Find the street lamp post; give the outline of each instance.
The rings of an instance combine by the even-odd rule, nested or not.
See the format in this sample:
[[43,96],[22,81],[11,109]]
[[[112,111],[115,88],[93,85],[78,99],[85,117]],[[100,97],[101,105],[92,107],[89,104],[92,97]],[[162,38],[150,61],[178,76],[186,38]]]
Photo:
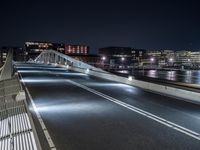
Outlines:
[[[171,66],[173,66],[173,58],[169,58],[169,63],[170,61]],[[172,72],[172,67],[170,67],[171,69],[171,74]]]
[[150,59],[151,64],[151,68],[152,70],[152,65],[155,59],[153,57],[151,58]]
[[101,59],[102,59],[102,60],[103,70],[105,65],[105,63],[104,65],[106,58],[104,55]]
[[125,58],[123,57],[121,58],[122,64],[123,69],[124,68],[124,64]]

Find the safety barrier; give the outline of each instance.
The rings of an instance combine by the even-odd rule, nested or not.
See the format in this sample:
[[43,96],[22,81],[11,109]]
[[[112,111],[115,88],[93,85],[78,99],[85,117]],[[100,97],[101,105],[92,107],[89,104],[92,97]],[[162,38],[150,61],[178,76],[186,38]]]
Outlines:
[[128,78],[115,75],[107,72],[95,67],[89,65],[85,63],[81,62],[61,53],[52,50],[48,50],[43,52],[35,59],[36,64],[37,63],[51,64],[73,70],[78,72],[87,73],[87,74],[101,78],[110,80],[127,84],[135,86],[149,91],[158,93],[177,98],[182,100],[200,104],[200,92],[195,92],[177,88],[174,87],[161,85],[144,81],[136,80],[132,77],[128,77]]
[[37,63],[52,64],[64,65],[68,66],[81,68],[93,70],[101,72],[105,72],[105,71],[99,68],[97,68],[88,64],[75,59],[69,56],[63,54],[56,51],[51,50],[48,50],[44,51],[33,61]]
[[13,51],[11,50],[9,50],[8,53],[5,64],[4,65],[1,72],[0,73],[0,82],[2,80],[11,79],[12,75],[13,65],[12,67],[13,55]]
[[[96,71],[79,68],[74,67],[70,67],[71,70],[79,72],[86,73],[93,76],[109,80],[119,82],[130,85],[138,87],[143,89],[146,90],[160,94],[161,94],[172,97],[177,98],[181,100],[188,101],[193,103],[200,104],[200,92],[195,92],[177,88],[168,86],[162,85],[157,84],[144,81],[137,80],[132,77],[127,77],[129,78],[118,76],[113,74],[107,73],[98,72]],[[60,66],[63,67],[65,66]]]
[[28,115],[26,109],[24,101],[20,101],[16,102],[15,100],[15,102],[11,102],[5,103],[2,105],[0,105],[0,149],[3,150],[13,150],[11,149],[20,150],[37,150],[36,144],[33,133]]
[[21,83],[20,85],[18,77],[14,77],[14,78],[7,80],[0,81],[0,150],[36,150],[40,149],[39,143],[35,141],[36,136],[35,132],[33,129],[33,123],[31,123],[31,119],[30,115],[29,110],[27,110],[26,100],[25,97],[19,100],[16,99],[19,94],[22,90]]

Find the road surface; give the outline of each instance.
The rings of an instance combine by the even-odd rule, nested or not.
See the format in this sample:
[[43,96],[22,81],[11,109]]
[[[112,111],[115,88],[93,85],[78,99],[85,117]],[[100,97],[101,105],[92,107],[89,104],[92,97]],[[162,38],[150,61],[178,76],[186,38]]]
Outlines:
[[56,148],[60,150],[162,150],[200,150],[200,106],[178,100],[142,90],[142,89],[119,83],[92,77],[86,74],[71,71],[61,68],[42,65],[30,64],[17,64],[18,71],[22,76],[23,81],[27,88],[30,94],[38,112],[40,115]]

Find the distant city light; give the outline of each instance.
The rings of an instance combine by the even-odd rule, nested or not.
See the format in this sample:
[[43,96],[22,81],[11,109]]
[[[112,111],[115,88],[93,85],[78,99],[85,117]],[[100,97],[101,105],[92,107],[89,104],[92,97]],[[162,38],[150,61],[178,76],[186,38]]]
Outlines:
[[154,62],[155,59],[153,57],[149,59],[151,60],[149,61]]
[[126,58],[122,57],[121,60],[124,61],[125,59]]
[[107,59],[106,58],[104,55],[102,58],[103,61]]
[[170,58],[169,61],[172,62],[173,62],[173,58]]

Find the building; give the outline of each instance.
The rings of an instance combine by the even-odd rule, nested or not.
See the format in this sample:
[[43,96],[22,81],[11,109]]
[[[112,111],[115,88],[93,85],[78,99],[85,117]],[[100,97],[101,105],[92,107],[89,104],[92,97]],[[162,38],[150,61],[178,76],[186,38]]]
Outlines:
[[26,42],[25,44],[26,56],[26,60],[33,59],[35,59],[39,54],[45,50],[54,50],[67,55],[88,55],[89,53],[89,47],[84,45],[66,45],[63,43],[58,43],[42,42]]
[[35,59],[39,54],[45,50],[51,49],[55,48],[53,47],[53,43],[45,42],[25,42],[26,59],[27,60],[31,59]]
[[176,51],[175,56],[175,61],[176,65],[188,66],[194,68],[199,68],[200,64],[200,51],[189,51],[183,50],[185,51]]
[[111,67],[122,66],[129,66],[129,67],[133,66],[138,65],[138,64],[141,60],[146,58],[146,50],[142,49],[138,49],[127,47],[107,47],[99,49],[99,55],[101,56],[103,63],[110,65]]
[[88,55],[89,53],[89,46],[83,45],[65,45],[65,54],[68,55]]
[[9,50],[12,50],[13,52],[13,60],[16,61],[24,61],[24,49],[19,47],[2,47],[0,50],[0,66],[1,66],[5,63],[7,55]]
[[147,53],[147,58],[146,62],[150,63],[148,64],[152,64],[152,63],[157,65],[160,66],[165,66],[172,65],[175,60],[175,54],[174,50],[148,50]]
[[[152,65],[152,64],[157,65],[162,68],[163,67],[173,67],[171,66],[178,68],[186,67],[188,68],[195,69],[199,68],[200,64],[200,51],[194,51],[184,50],[180,51],[168,50],[148,50],[147,53],[148,58],[147,58],[146,62]],[[144,63],[144,60],[143,61]]]
[[63,43],[52,43],[53,46],[52,49],[61,53],[65,54],[65,44]]

